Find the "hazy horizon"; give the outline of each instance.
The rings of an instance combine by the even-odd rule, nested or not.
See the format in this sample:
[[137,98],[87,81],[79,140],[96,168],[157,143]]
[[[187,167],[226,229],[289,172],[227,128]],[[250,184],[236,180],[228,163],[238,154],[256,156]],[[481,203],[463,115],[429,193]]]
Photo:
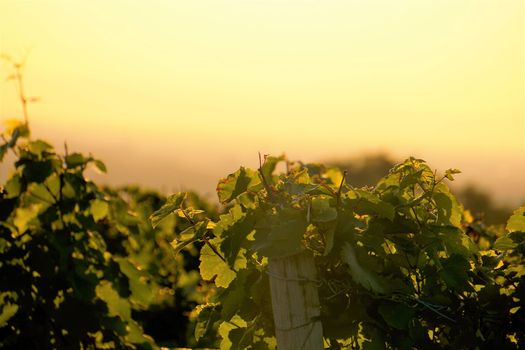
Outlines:
[[[53,143],[59,153],[64,153],[64,143],[67,142],[69,152],[77,152],[92,153],[94,157],[103,160],[109,169],[107,175],[93,171],[87,173],[97,183],[117,186],[126,185],[140,185],[148,189],[157,190],[167,194],[182,190],[193,190],[214,200],[216,199],[215,188],[219,179],[236,170],[241,166],[256,168],[258,164],[258,153],[277,155],[285,153],[289,159],[310,162],[332,162],[358,159],[368,155],[385,155],[394,161],[401,161],[410,156],[421,157],[434,169],[441,172],[449,168],[458,168],[462,171],[450,185],[455,188],[461,188],[469,185],[473,185],[492,196],[496,203],[513,207],[525,203],[525,187],[521,184],[525,172],[525,160],[502,155],[494,159],[482,157],[472,157],[468,154],[457,154],[454,158],[441,154],[424,154],[417,152],[403,154],[390,150],[373,149],[354,151],[350,150],[346,153],[332,154],[327,150],[310,154],[295,149],[290,152],[278,151],[277,145],[261,145],[260,149],[252,147],[236,152],[227,152],[219,145],[215,148],[196,150],[192,153],[180,155],[176,153],[177,144],[164,149],[161,143],[152,139],[145,139],[145,144],[141,145],[123,137],[111,137],[101,134],[99,142],[95,142],[90,138],[72,138],[70,131],[61,128],[53,129],[35,122],[32,128],[33,136]],[[0,171],[0,181],[5,181],[9,168],[3,167]]]
[[[325,161],[354,157],[366,153],[385,152],[398,161],[411,155],[423,158],[435,169],[459,168],[458,184],[475,183],[504,203],[517,204],[525,199],[525,2],[517,0],[499,1],[391,1],[291,0],[285,3],[269,0],[209,0],[181,2],[161,1],[70,1],[61,0],[22,1],[6,0],[0,2],[0,51],[19,59],[28,56],[25,74],[27,96],[40,96],[42,101],[29,106],[33,136],[52,141],[59,150],[66,139],[70,149],[91,152],[106,162],[110,172],[95,179],[113,184],[136,183],[168,192],[182,188],[195,189],[213,196],[216,180],[243,165],[257,167],[257,153],[278,154],[285,152],[292,160]],[[21,117],[20,105],[11,82],[0,83],[0,120]],[[0,76],[9,75],[9,66],[0,63]],[[0,178],[5,178],[7,166],[1,163]]]

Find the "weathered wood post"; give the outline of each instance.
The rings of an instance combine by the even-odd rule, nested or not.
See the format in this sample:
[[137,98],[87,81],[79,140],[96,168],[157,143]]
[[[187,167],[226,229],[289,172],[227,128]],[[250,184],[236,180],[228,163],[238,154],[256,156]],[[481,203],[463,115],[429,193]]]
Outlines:
[[312,253],[306,251],[295,255],[269,259],[268,268],[272,303],[278,350],[316,350],[323,349],[323,333],[320,318],[320,307],[318,291],[317,273]]

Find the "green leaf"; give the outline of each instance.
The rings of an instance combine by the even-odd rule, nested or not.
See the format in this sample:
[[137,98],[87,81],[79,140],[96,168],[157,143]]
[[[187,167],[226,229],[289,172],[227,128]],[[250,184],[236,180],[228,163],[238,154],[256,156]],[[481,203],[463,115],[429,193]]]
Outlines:
[[41,158],[43,157],[44,153],[49,152],[53,150],[52,146],[46,142],[41,140],[38,140],[30,142],[27,145],[27,149],[29,152],[34,154]]
[[445,184],[441,183],[435,187],[435,192],[432,197],[436,204],[438,212],[438,218],[437,223],[444,225],[450,225],[458,227],[461,226],[462,217],[463,213],[463,208],[454,195],[450,191],[448,187]]
[[230,265],[233,265],[241,248],[244,244],[248,235],[254,230],[256,215],[252,210],[247,213],[243,212],[240,206],[236,205],[230,209],[228,213],[220,216],[220,220],[214,230],[215,235],[223,238],[221,245],[221,250],[225,252],[225,257]]
[[416,184],[421,180],[422,176],[425,172],[425,169],[419,169],[421,170],[414,171],[407,174],[403,174],[402,178],[398,186],[402,189],[410,188],[412,186]]
[[208,225],[209,221],[208,220],[204,220],[193,225],[189,227],[180,233],[181,239],[177,239],[171,242],[171,244],[174,249],[174,254],[179,253],[182,249],[190,244],[202,239],[205,235],[208,229]]
[[513,214],[509,219],[507,223],[506,228],[509,232],[514,232],[516,231],[525,232],[525,206],[522,206],[513,212]]
[[14,225],[17,227],[19,234],[23,233],[29,228],[32,223],[35,223],[37,217],[42,206],[35,204],[27,208],[17,208],[16,211],[15,217],[13,221]]
[[356,189],[350,191],[346,194],[351,204],[355,208],[356,212],[360,214],[377,215],[380,217],[386,218],[391,221],[394,219],[395,209],[391,204],[382,200],[376,195],[364,190]]
[[[55,186],[46,186],[41,183],[31,183],[27,188],[27,193],[30,194],[32,201],[42,204],[48,205],[51,203],[55,203],[55,199],[58,192],[58,189],[55,193]],[[52,175],[48,180],[54,176]],[[46,183],[50,183],[47,180]]]
[[339,168],[335,167],[331,167],[327,169],[323,172],[323,177],[329,179],[331,183],[331,184],[334,188],[338,188],[341,184],[342,183],[344,178],[343,174]]
[[312,183],[310,177],[306,168],[302,168],[294,171],[290,174],[284,178],[282,185],[282,190],[292,195],[302,195],[313,192],[320,188],[320,185]]
[[107,169],[105,163],[104,164],[101,160],[95,159],[94,158],[93,162],[95,166],[99,171],[103,173],[107,173]]
[[460,228],[453,226],[428,225],[429,231],[423,229],[424,237],[428,239],[429,243],[434,241],[436,235],[441,241],[449,255],[454,254],[459,254],[465,257],[478,253],[478,248],[476,245]]
[[25,164],[23,171],[23,175],[26,180],[30,182],[37,182],[39,183],[44,182],[45,179],[53,173],[53,164],[51,160],[47,160],[43,161],[33,161]]
[[127,328],[128,333],[125,338],[129,342],[135,344],[140,344],[144,349],[153,350],[152,342],[152,338],[148,336],[145,336],[143,330],[141,326],[138,322],[133,319],[127,320],[127,325],[126,330]]
[[86,164],[88,160],[82,154],[78,153],[73,153],[71,154],[66,156],[65,159],[66,164],[68,168],[74,168],[78,166],[81,166]]
[[513,249],[517,247],[517,244],[508,236],[504,236],[499,238],[494,242],[493,249],[501,251],[504,251]]
[[117,261],[121,270],[129,279],[129,286],[131,293],[129,299],[135,306],[139,305],[143,309],[144,309],[154,302],[156,297],[153,292],[152,287],[147,281],[148,274],[145,271],[141,270],[127,259],[125,258],[116,258]]
[[197,341],[198,341],[213,329],[213,325],[220,320],[220,314],[217,309],[218,309],[218,304],[214,303],[209,303],[211,304],[199,305],[196,307],[197,317],[197,322],[195,328],[194,335]]
[[118,292],[112,287],[112,283],[106,280],[103,280],[97,285],[96,290],[96,295],[107,304],[110,316],[111,315],[120,317],[124,320],[131,320],[131,307],[129,301],[119,296]]
[[241,329],[246,329],[247,325],[246,321],[239,316],[235,315],[230,322],[222,322],[219,327],[218,333],[222,340],[220,344],[220,350],[229,350],[231,349],[242,350],[237,348],[233,348],[233,345],[229,337],[230,332],[238,327],[243,328]]
[[281,210],[277,213],[266,217],[266,221],[260,220],[263,225],[256,228],[255,239],[252,248],[264,256],[269,257],[275,257],[292,255],[300,252],[304,250],[304,245],[301,243],[308,225],[304,212],[296,209],[286,208]]
[[7,325],[10,318],[12,318],[17,312],[19,308],[19,306],[15,304],[7,303],[5,303],[1,311],[0,316],[0,328],[1,328]]
[[230,283],[228,287],[221,296],[222,305],[222,309],[221,313],[222,319],[226,320],[230,320],[240,309],[245,301],[245,298],[248,297],[249,289],[247,288],[248,284],[248,278],[253,271],[246,269],[242,269],[237,272],[235,280]]
[[327,256],[332,250],[334,245],[335,231],[336,231],[335,227],[331,227],[326,231],[325,240],[325,247],[324,251],[323,256]]
[[16,142],[17,138],[22,137],[29,137],[29,130],[27,126],[24,121],[13,119],[8,120],[4,120],[3,122],[5,129],[4,135],[10,135],[12,139],[10,143],[13,143],[9,146],[12,147]]
[[443,259],[442,263],[442,269],[439,271],[440,275],[449,287],[458,291],[466,291],[472,289],[469,283],[469,277],[468,273],[470,270],[470,263],[462,256],[457,254],[453,254],[448,259]]
[[90,207],[93,218],[95,222],[97,222],[103,219],[108,215],[109,209],[109,204],[105,201],[100,199],[96,199],[92,201],[91,202]]
[[175,211],[180,208],[183,202],[186,197],[186,192],[180,192],[169,197],[164,205],[158,210],[151,214],[149,218],[152,224],[153,228],[156,228],[163,219]]
[[316,222],[320,222],[324,223],[333,221],[337,219],[337,210],[333,207],[330,206],[331,198],[327,196],[317,196],[312,199],[311,204],[311,221]]
[[447,169],[445,173],[445,177],[451,181],[455,180],[453,175],[461,173],[462,172],[458,169],[452,168],[451,169]]
[[261,168],[261,172],[264,177],[269,183],[273,183],[273,176],[272,176],[278,163],[285,160],[285,157],[282,155],[278,157],[269,156],[265,157],[264,162]]
[[85,183],[84,179],[81,174],[64,173],[62,179],[63,183],[62,190],[62,196],[66,198],[70,198],[72,199],[77,198],[83,195],[84,191],[86,190]]
[[252,327],[248,327],[246,328],[234,328],[229,332],[228,336],[232,344],[232,349],[249,349],[254,342],[253,336],[255,329]]
[[6,198],[14,198],[18,197],[21,193],[22,189],[22,180],[19,174],[14,174],[6,183],[4,188],[6,192],[7,193]]
[[375,293],[380,294],[385,294],[385,288],[381,284],[377,275],[369,271],[362,267],[359,263],[354,249],[350,243],[346,242],[343,245],[341,252],[341,256],[344,263],[348,265],[352,279],[366,289]]
[[[208,245],[204,245],[201,250],[200,257],[199,256],[200,263],[199,267],[201,276],[204,280],[209,281],[214,280],[216,286],[224,288],[228,287],[231,282],[235,279],[236,274],[225,261],[222,260]],[[219,248],[221,240],[218,237],[208,242],[216,248],[220,253]]]
[[257,192],[262,187],[259,175],[256,171],[242,167],[239,170],[232,174],[228,175],[228,177],[220,180],[217,186],[217,191],[220,203],[228,203],[240,195],[244,193],[249,189],[254,192]]
[[406,305],[401,303],[396,303],[387,301],[383,301],[378,307],[378,311],[386,322],[392,327],[400,330],[404,330],[408,328],[410,321],[414,315],[414,310]]

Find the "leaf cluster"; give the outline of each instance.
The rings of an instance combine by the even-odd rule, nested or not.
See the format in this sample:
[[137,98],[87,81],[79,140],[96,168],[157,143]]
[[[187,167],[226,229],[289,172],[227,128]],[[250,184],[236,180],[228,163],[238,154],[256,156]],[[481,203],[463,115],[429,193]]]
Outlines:
[[[179,216],[184,216],[193,227],[187,239],[203,243],[200,255],[200,272],[203,279],[213,282],[217,289],[216,298],[201,306],[195,334],[198,338],[218,327],[222,348],[274,349],[275,343],[267,270],[268,258],[288,256],[307,250],[314,254],[320,282],[319,289],[325,343],[328,348],[400,349],[495,348],[507,349],[524,348],[525,318],[521,307],[523,292],[523,251],[524,247],[523,208],[519,209],[509,221],[506,232],[487,232],[489,246],[483,246],[472,238],[472,223],[446,184],[460,171],[449,168],[441,178],[423,160],[411,158],[397,165],[372,188],[355,188],[345,183],[345,175],[337,169],[313,164],[292,163],[281,157],[266,157],[258,170],[242,168],[219,181],[217,189],[219,199],[227,208],[217,221],[196,213],[192,218],[192,209],[184,205],[184,194],[176,194],[152,218],[156,223],[174,212]],[[275,171],[280,163],[284,165],[285,172]]]
[[[0,190],[0,348],[83,349],[154,349],[159,344],[182,346],[196,344],[187,334],[191,321],[190,312],[204,300],[210,289],[201,285],[198,273],[198,247],[188,246],[182,255],[174,255],[170,243],[179,231],[184,230],[190,225],[182,221],[168,220],[154,229],[148,219],[150,214],[161,206],[165,198],[155,193],[131,187],[119,189],[100,188],[86,177],[85,170],[91,166],[105,173],[106,167],[100,160],[77,153],[59,155],[50,144],[40,140],[29,140],[26,124],[14,124],[4,132],[4,143],[0,147],[2,157],[8,152],[13,152],[15,159],[13,172]],[[206,208],[208,215],[213,218],[213,208],[191,193],[188,199],[192,206]],[[162,318],[166,326],[158,326]]]

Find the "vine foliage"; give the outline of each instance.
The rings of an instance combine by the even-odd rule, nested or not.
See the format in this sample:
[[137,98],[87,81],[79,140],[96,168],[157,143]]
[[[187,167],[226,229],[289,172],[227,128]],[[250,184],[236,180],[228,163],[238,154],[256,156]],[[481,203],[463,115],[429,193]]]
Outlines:
[[[184,231],[190,224],[182,220],[166,219],[154,229],[149,222],[148,216],[162,205],[166,198],[154,193],[131,187],[119,189],[101,188],[87,178],[85,173],[89,166],[105,173],[106,167],[100,160],[78,153],[59,154],[51,145],[41,140],[30,140],[26,123],[11,122],[3,134],[4,141],[0,146],[0,163],[9,152],[14,160],[14,169],[4,185],[0,187],[0,348],[51,349],[156,349],[157,345],[178,346],[213,345],[213,341],[203,337],[198,344],[188,330],[193,322],[191,312],[196,306],[203,303],[211,290],[208,286],[202,286],[198,272],[198,246],[187,246],[182,254],[174,255],[170,243],[178,232]],[[187,202],[197,208],[204,208],[210,217],[214,217],[214,208],[193,194],[187,194]]]
[[525,311],[522,307],[524,293],[525,207],[517,209],[504,230],[488,230],[473,220],[449,190],[446,181],[451,181],[459,171],[451,168],[440,177],[421,159],[410,158],[395,167],[372,188],[355,188],[344,182],[345,176],[338,169],[287,161],[284,157],[266,157],[257,170],[242,167],[219,182],[217,191],[220,202],[226,206],[217,221],[186,205],[184,192],[171,196],[163,207],[150,217],[154,225],[173,213],[191,224],[173,243],[176,251],[184,250],[190,243],[201,242],[200,273],[203,279],[212,282],[217,289],[215,298],[200,306],[195,335],[197,339],[216,330],[223,349],[271,349],[276,348],[267,269],[268,258],[289,256],[308,250],[314,255],[319,277],[318,281],[325,346],[331,349],[476,349],[508,349],[525,348]]

